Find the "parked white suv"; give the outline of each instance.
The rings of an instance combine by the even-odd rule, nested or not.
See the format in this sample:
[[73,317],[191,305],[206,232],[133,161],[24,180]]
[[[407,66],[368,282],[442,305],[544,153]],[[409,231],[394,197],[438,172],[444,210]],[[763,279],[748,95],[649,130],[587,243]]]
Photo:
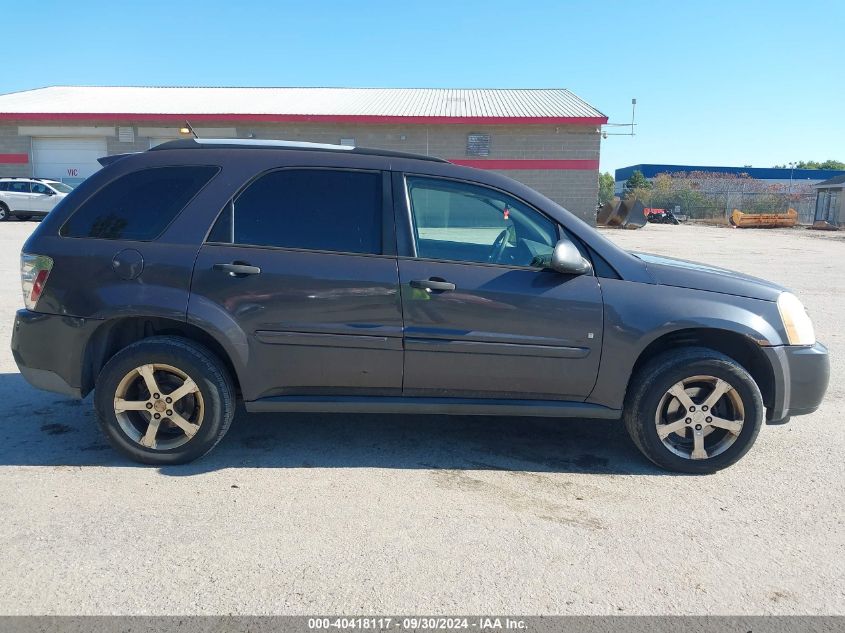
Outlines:
[[60,182],[46,179],[34,178],[0,178],[0,221],[4,221],[14,216],[22,220],[27,220],[34,216],[44,217],[57,205],[59,201],[72,191],[72,187]]

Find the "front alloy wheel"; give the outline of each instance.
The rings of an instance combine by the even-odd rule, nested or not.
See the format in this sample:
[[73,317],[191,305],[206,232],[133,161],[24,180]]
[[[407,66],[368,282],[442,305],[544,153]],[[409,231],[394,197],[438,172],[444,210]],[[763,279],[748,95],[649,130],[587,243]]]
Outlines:
[[641,452],[657,465],[672,471],[700,474],[716,472],[738,461],[752,446],[762,425],[764,410],[760,389],[746,369],[733,359],[717,351],[705,348],[692,347],[667,352],[649,361],[632,378],[628,388],[623,417],[628,433]]
[[667,390],[657,407],[655,418],[657,433],[666,448],[684,458],[696,460],[714,457],[722,453],[735,443],[742,431],[745,416],[742,400],[731,384],[724,380],[711,376],[694,376],[679,381]]

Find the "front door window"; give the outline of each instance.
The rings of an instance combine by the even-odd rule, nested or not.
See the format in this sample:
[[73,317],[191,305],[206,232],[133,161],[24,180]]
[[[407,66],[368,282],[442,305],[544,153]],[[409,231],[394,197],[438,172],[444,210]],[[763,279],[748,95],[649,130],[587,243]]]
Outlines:
[[543,268],[548,266],[558,235],[557,226],[542,214],[521,202],[499,191],[465,183],[430,178],[408,177],[408,188],[418,257],[439,260],[496,264],[532,268]]

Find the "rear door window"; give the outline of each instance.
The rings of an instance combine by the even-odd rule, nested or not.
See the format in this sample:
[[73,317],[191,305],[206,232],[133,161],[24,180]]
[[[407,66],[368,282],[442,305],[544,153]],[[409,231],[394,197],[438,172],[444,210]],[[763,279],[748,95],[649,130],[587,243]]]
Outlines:
[[30,193],[30,182],[10,182],[8,190],[12,192],[19,193]]
[[208,241],[247,245],[315,250],[349,253],[382,254],[382,178],[380,172],[372,172],[329,169],[284,169],[262,175],[247,187],[227,206],[210,233]]
[[85,202],[67,221],[61,229],[61,236],[148,241],[157,238],[188,203],[219,170],[217,166],[171,166],[145,169],[124,175],[106,185]]

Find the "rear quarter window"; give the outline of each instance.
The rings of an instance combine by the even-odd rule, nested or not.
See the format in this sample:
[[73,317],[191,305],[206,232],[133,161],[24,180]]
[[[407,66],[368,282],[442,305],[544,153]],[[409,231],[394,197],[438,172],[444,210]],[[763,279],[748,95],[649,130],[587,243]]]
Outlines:
[[65,237],[150,241],[158,237],[188,203],[219,170],[217,166],[169,166],[144,169],[124,175],[109,183],[84,202],[63,225],[60,234]]

